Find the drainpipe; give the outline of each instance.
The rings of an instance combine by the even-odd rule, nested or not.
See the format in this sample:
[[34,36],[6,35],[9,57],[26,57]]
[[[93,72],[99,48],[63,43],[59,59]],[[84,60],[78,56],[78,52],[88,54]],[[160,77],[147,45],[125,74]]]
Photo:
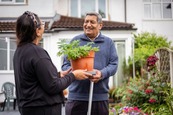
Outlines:
[[124,21],[127,22],[127,0],[124,0]]
[[107,5],[108,18],[108,21],[110,21],[110,14],[109,9],[110,8],[109,4],[110,6],[109,2],[111,1],[108,0]]

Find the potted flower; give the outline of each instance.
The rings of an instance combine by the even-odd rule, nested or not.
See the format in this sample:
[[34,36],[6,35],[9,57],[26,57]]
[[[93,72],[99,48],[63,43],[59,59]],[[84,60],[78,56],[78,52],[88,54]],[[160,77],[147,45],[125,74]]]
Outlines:
[[72,67],[73,70],[80,69],[87,69],[88,71],[92,71],[94,66],[94,60],[95,52],[99,51],[99,47],[93,47],[91,46],[95,43],[93,42],[89,42],[85,45],[81,46],[79,45],[80,41],[79,40],[75,40],[71,42],[68,45],[67,42],[64,40],[60,40],[62,41],[58,42],[58,46],[59,50],[57,54],[59,55],[57,56],[60,56],[64,54],[65,55],[67,55],[68,60],[70,60]]

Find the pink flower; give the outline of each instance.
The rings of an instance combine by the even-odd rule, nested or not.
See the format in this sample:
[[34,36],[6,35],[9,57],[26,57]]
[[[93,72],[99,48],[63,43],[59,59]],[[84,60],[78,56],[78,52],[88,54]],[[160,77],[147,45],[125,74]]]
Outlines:
[[139,110],[138,107],[134,107],[134,109],[133,107],[134,111],[139,112],[141,112],[140,108]]
[[140,113],[144,114],[145,115],[147,115],[143,113],[138,107],[131,107],[125,106],[127,107],[122,108],[122,114],[119,115],[124,115],[129,114],[130,115],[135,114],[136,115]]

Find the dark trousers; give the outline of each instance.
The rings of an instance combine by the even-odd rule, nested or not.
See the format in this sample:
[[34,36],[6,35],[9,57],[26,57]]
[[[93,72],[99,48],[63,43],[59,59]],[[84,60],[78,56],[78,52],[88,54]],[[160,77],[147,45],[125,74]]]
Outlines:
[[[68,100],[65,106],[65,111],[66,115],[87,115],[88,109],[88,101],[80,101]],[[94,101],[93,103],[92,101],[91,115],[109,115],[109,110],[108,101]]]
[[57,105],[49,106],[37,107],[33,107],[19,108],[20,114],[23,115],[61,115],[62,104],[55,104]]

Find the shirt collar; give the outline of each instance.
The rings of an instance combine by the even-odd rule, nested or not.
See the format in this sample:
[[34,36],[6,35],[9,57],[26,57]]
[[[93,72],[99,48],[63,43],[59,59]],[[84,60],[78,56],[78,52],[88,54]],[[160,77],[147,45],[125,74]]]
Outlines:
[[97,40],[97,38],[100,34],[99,32],[98,35],[93,39],[92,39],[87,36],[87,38],[91,40],[92,41],[94,41],[96,38]]

